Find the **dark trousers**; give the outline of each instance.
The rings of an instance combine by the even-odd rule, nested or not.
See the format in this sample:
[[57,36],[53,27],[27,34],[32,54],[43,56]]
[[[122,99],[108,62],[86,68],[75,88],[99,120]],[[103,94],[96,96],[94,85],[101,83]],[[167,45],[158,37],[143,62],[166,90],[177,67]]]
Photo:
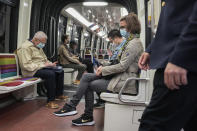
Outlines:
[[83,75],[77,91],[75,94],[68,103],[69,104],[65,104],[64,108],[66,108],[66,106],[70,106],[75,108],[78,104],[82,98],[84,95],[85,97],[85,114],[92,116],[93,114],[94,96],[94,91],[99,93],[108,91],[107,90],[107,87],[110,81],[111,80],[106,80],[99,77],[92,73],[87,73]]
[[90,58],[85,58],[87,59],[81,59],[80,61],[87,66],[87,69],[86,69],[88,73],[94,73],[93,63],[92,62]]
[[60,96],[63,95],[64,79],[64,71],[62,70],[57,70],[59,71],[52,69],[41,69],[39,70],[38,70],[34,76],[37,77],[39,77],[43,79],[44,81],[45,88],[47,89],[47,93],[48,101],[47,99],[48,103],[50,101],[56,100],[55,99],[56,96]]
[[181,86],[179,90],[176,90],[172,91],[167,88],[164,83],[164,69],[158,69],[155,74],[154,81],[154,88],[152,96],[150,103],[143,113],[140,126],[138,131],[180,131],[183,127],[185,131],[197,131],[197,99],[197,74],[192,73],[188,73],[188,85],[184,86]]
[[86,66],[85,65],[75,64],[64,64],[66,65],[61,65],[65,68],[72,68],[76,70],[78,70],[78,74],[76,78],[76,80],[80,80],[82,76],[86,69]]

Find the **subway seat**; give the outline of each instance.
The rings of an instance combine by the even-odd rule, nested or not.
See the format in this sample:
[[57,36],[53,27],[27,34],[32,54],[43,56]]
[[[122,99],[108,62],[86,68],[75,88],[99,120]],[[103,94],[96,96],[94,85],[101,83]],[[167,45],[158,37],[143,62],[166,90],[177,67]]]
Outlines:
[[[105,110],[104,127],[104,131],[138,131],[138,129],[140,122],[141,117],[143,112],[145,108],[148,104],[149,100],[150,89],[149,88],[149,73],[144,71],[142,71],[139,78],[128,78],[124,85],[120,91],[119,94],[109,93],[101,93],[101,99],[105,100],[106,101],[105,106]],[[133,80],[135,80],[139,81],[138,85],[138,94],[135,96],[127,95],[123,95],[122,93],[125,87],[127,87],[128,83]]]
[[19,68],[18,59],[16,54],[12,54],[0,53],[0,94],[3,94],[15,91],[23,88],[28,87],[36,86],[37,84],[38,83],[42,81],[42,79],[41,78],[33,77],[23,77],[19,75]]
[[77,73],[79,72],[72,68],[63,68],[64,72],[64,85],[71,85],[73,82],[75,78]]

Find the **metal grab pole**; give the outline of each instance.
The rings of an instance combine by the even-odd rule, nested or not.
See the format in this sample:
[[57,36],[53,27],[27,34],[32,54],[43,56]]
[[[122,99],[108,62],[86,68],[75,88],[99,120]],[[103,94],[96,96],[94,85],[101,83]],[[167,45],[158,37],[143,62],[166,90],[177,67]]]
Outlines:
[[155,28],[154,25],[155,27],[155,22],[154,9],[154,0],[151,0],[151,27],[152,35],[154,36],[156,32],[155,33]]
[[[56,53],[55,48],[55,41],[56,43],[55,38],[55,33],[56,25],[56,21],[54,17],[51,17],[50,24],[50,54],[52,54],[50,57],[50,59],[54,57],[55,55],[55,51]],[[52,52],[52,45],[53,43],[53,47],[54,47]]]

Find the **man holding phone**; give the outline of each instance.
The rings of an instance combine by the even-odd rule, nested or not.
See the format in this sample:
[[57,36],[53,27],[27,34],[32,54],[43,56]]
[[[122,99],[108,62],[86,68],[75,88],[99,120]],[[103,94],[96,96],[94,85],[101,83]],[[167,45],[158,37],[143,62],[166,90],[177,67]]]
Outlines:
[[67,97],[63,95],[63,91],[64,75],[64,71],[56,66],[57,62],[51,63],[47,58],[43,50],[42,49],[45,45],[47,41],[47,36],[44,32],[40,31],[34,35],[34,36],[32,40],[26,40],[17,51],[17,54],[19,59],[19,63],[21,68],[22,74],[25,77],[33,77],[31,76],[43,78],[45,87],[47,90],[47,97],[48,97],[46,106],[53,109],[60,107],[58,105],[54,103],[54,100],[65,100]]

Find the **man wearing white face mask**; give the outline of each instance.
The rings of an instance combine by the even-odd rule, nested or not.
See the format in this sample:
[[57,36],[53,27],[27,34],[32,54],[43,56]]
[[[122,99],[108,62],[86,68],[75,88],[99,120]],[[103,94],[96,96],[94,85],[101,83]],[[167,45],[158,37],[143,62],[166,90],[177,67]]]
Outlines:
[[63,95],[63,87],[64,73],[62,69],[54,69],[56,66],[57,61],[53,63],[48,60],[45,54],[42,49],[45,45],[47,41],[47,36],[44,32],[40,31],[34,35],[34,36],[32,40],[26,40],[17,51],[17,54],[19,59],[19,63],[21,68],[22,74],[25,77],[33,77],[31,76],[43,78],[42,79],[44,80],[44,84],[47,90],[47,98],[48,96],[47,103],[47,107],[52,108],[58,108],[58,105],[54,103],[55,99],[59,100],[63,100],[67,98]]

